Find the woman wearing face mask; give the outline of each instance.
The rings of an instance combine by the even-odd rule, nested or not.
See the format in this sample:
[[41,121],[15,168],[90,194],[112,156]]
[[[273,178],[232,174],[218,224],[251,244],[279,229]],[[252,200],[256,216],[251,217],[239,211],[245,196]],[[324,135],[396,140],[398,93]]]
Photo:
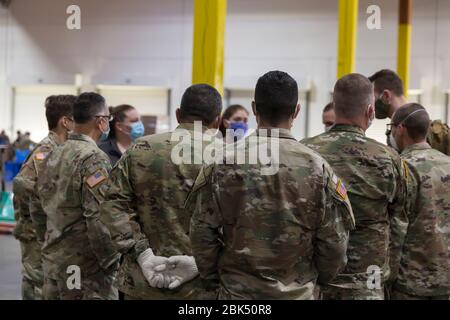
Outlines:
[[144,135],[144,125],[140,120],[140,116],[136,109],[129,105],[120,105],[116,107],[110,107],[110,113],[113,117],[113,119],[110,123],[110,130],[107,139],[102,139],[98,147],[105,152],[109,157],[112,165],[113,165],[119,160],[122,155],[132,144],[134,140]]
[[[222,116],[221,123],[219,129],[225,142],[228,143],[233,143],[243,138],[246,134],[248,130],[248,125],[247,125],[249,114],[246,108],[240,105],[230,105],[225,111]],[[228,129],[228,135],[226,134]]]

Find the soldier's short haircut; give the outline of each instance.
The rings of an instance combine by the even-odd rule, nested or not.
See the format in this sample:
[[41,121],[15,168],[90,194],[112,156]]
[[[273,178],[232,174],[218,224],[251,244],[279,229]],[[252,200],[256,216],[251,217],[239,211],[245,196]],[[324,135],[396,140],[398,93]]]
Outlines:
[[72,117],[73,113],[73,107],[77,97],[74,95],[52,95],[47,97],[45,103],[45,109],[46,109],[45,113],[48,125],[49,130],[52,130],[56,128],[60,119],[65,116],[66,117]]
[[195,84],[186,89],[181,99],[180,114],[181,119],[187,121],[202,121],[203,125],[208,126],[222,113],[222,99],[220,93],[213,87],[207,84]]
[[88,122],[92,120],[96,116],[101,114],[105,108],[105,99],[100,95],[96,93],[92,92],[87,92],[79,95],[76,100],[73,109],[73,114],[75,123],[83,124]]
[[334,88],[333,99],[336,115],[348,119],[352,119],[363,116],[367,110],[368,105],[372,103],[374,98],[373,86],[369,80],[363,75],[353,73],[355,74],[348,74],[337,81]]
[[425,139],[428,133],[430,124],[430,118],[428,113],[425,108],[421,105],[416,103],[410,103],[403,106],[396,111],[392,120],[392,123],[395,125],[403,124],[403,126],[407,128],[407,131],[410,138],[416,141]]
[[387,69],[383,69],[370,76],[369,79],[374,85],[377,91],[382,92],[385,90],[388,90],[392,92],[397,96],[401,96],[404,95],[404,90],[403,83],[399,76],[394,71]]
[[294,114],[298,103],[298,86],[296,81],[287,73],[280,71],[270,71],[259,78],[255,90],[255,101],[256,109],[261,119],[275,126],[288,119]]

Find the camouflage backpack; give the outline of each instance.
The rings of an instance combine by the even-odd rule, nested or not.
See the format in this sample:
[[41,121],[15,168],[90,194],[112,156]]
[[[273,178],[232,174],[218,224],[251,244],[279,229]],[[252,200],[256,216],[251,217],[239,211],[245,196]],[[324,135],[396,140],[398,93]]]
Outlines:
[[431,123],[430,128],[427,139],[428,143],[435,149],[440,151],[445,154],[450,155],[450,130],[447,124],[443,124],[441,120],[436,120]]

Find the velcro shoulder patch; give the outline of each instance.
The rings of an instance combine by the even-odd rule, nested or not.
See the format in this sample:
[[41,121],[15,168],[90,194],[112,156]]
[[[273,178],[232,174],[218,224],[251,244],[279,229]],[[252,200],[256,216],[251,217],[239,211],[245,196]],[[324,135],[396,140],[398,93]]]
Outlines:
[[86,179],[86,182],[90,188],[93,188],[100,183],[106,180],[107,178],[103,173],[102,171],[97,171],[97,172],[90,176]]

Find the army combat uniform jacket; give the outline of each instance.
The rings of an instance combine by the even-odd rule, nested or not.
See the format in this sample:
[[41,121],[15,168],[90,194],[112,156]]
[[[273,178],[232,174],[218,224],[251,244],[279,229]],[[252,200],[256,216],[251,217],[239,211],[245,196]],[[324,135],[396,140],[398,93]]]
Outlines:
[[[109,159],[104,152],[99,149],[94,141],[85,134],[70,134],[66,143],[56,148],[47,156],[45,170],[38,180],[39,195],[44,213],[44,217],[40,217],[40,222],[45,221],[45,238],[43,247],[44,269],[45,276],[56,281],[61,299],[117,299],[117,289],[114,293],[112,284],[114,269],[117,264],[119,254],[114,250],[108,230],[99,221],[99,207],[103,199],[103,191],[110,167]],[[69,290],[65,284],[74,268],[78,268],[81,274],[81,290]]]
[[[198,299],[207,298],[212,299],[216,297],[214,289],[210,292],[203,287],[201,279],[198,277],[173,290],[154,288],[149,285],[136,260],[142,252],[151,247],[155,255],[167,257],[178,255],[192,255],[191,245],[189,237],[189,225],[192,212],[184,208],[184,204],[202,164],[202,131],[206,129],[199,125],[200,132],[194,133],[194,123],[182,123],[172,132],[140,137],[131,148],[127,150],[112,170],[105,202],[102,206],[101,219],[109,229],[115,246],[123,255],[118,275],[119,290],[131,297],[138,299]],[[187,157],[181,162],[174,158],[184,152]],[[200,152],[194,152],[194,145],[200,146]]]
[[[191,238],[194,255],[202,278],[212,282],[220,282],[220,299],[313,299],[313,291],[316,281],[327,283],[345,267],[348,232],[355,224],[344,185],[325,161],[313,151],[297,142],[288,129],[259,129],[243,141],[238,142],[236,150],[243,146],[246,161],[242,164],[226,161],[222,164],[212,164],[203,168],[197,179],[186,206],[196,205],[191,224]],[[270,167],[277,169],[266,171],[268,163],[250,160],[260,152],[279,155],[278,159],[272,157]]]
[[413,296],[442,296],[450,294],[450,253],[449,249],[450,227],[450,157],[432,149],[426,142],[409,146],[402,152],[401,156],[406,162],[409,168],[410,177],[413,182],[408,189],[408,197],[410,201],[408,208],[408,227],[402,251],[398,275],[393,287],[397,290]]
[[[329,132],[301,141],[306,145],[317,152],[326,159],[333,169],[346,183],[356,222],[356,229],[351,231],[347,253],[348,257],[348,262],[344,271],[325,287],[321,287],[325,299],[383,299],[383,282],[389,278],[389,254],[391,250],[392,265],[398,265],[399,256],[405,231],[406,215],[405,209],[406,191],[406,181],[404,175],[405,166],[398,155],[393,149],[366,137],[364,132],[360,127],[336,124]],[[374,277],[373,286],[367,284],[371,276],[378,276],[379,282]]]
[[29,202],[36,198],[37,192],[36,183],[46,157],[51,150],[59,144],[57,133],[50,131],[47,137],[42,140],[31,153],[23,164],[19,173],[15,178],[13,183],[14,201],[14,209],[16,224],[14,234],[21,244],[23,272],[22,291],[23,300],[34,299],[41,299],[42,295],[43,276],[42,265],[41,248],[43,239],[39,239],[32,221],[34,206]]

